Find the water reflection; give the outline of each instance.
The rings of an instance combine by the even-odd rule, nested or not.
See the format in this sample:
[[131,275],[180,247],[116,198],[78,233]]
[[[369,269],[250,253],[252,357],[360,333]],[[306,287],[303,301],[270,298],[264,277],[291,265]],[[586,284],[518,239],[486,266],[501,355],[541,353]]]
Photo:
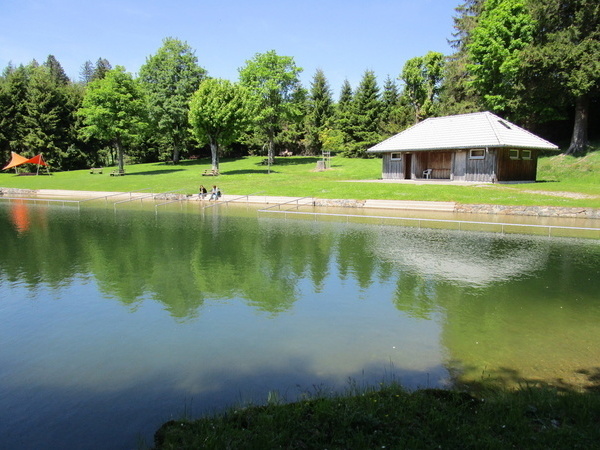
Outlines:
[[[600,341],[600,301],[597,295],[600,257],[600,242],[364,225],[257,218],[255,211],[215,209],[202,215],[197,209],[155,215],[153,211],[36,206],[23,204],[29,223],[25,240],[12,208],[0,204],[0,308],[5,324],[0,330],[0,399],[11,414],[0,412],[0,422],[16,436],[30,434],[29,420],[39,424],[39,443],[50,431],[42,416],[52,416],[68,431],[74,449],[86,423],[99,420],[115,440],[105,448],[117,448],[142,429],[150,433],[162,421],[180,413],[187,398],[196,398],[198,412],[209,411],[241,399],[264,400],[267,391],[278,389],[290,399],[300,391],[321,384],[335,388],[343,387],[350,377],[368,385],[393,375],[410,387],[473,383],[483,376],[551,381],[573,386],[586,386],[598,366],[595,343]],[[65,410],[80,414],[79,429]],[[123,435],[115,439],[115,418]],[[44,413],[30,418],[33,409]],[[29,409],[22,405],[34,397]]]

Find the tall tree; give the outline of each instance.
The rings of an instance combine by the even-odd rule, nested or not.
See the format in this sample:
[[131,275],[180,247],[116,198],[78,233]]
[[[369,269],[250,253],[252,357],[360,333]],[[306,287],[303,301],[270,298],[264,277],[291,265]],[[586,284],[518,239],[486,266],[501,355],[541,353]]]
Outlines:
[[404,108],[401,102],[401,97],[397,85],[393,79],[388,75],[384,83],[381,103],[382,101],[382,110],[380,118],[380,128],[382,137],[390,136],[399,132],[408,124],[405,117],[406,115],[406,108]]
[[595,0],[529,0],[530,11],[536,22],[536,26],[532,44],[522,52],[522,72],[531,90],[546,99],[546,105],[556,99],[561,99],[574,108],[574,126],[567,154],[583,152],[588,145],[588,127],[591,99],[600,97],[600,3]]
[[93,77],[95,68],[94,64],[90,61],[88,59],[82,66],[80,70],[80,81],[85,85],[86,85],[93,80]]
[[483,101],[470,82],[471,77],[467,67],[469,61],[467,48],[470,41],[472,30],[476,27],[484,4],[484,0],[467,0],[455,9],[456,14],[453,18],[455,30],[452,34],[453,39],[447,40],[455,52],[447,58],[442,91],[440,100],[441,104],[441,113],[445,115],[458,114],[480,111],[483,107]]
[[62,66],[59,62],[54,55],[49,55],[45,63],[44,64],[49,70],[51,78],[55,80],[56,83],[63,86],[69,84],[70,80],[66,74]]
[[62,80],[53,73],[51,67],[44,65],[31,69],[30,77],[25,101],[26,109],[26,115],[24,119],[25,131],[23,138],[23,145],[31,156],[44,151],[46,160],[52,165],[59,167],[68,145],[66,136],[68,120],[68,112],[66,111]]
[[354,95],[351,107],[350,124],[348,131],[348,135],[349,139],[343,152],[344,155],[354,157],[364,157],[368,148],[377,143],[380,139],[379,129],[380,117],[382,107],[379,90],[374,71],[366,70]]
[[260,132],[264,133],[267,140],[268,150],[268,160],[271,165],[274,161],[274,150],[276,137],[286,123],[294,120],[294,117],[301,113],[296,97],[299,90],[300,81],[298,77],[302,69],[296,66],[293,58],[288,56],[280,56],[272,50],[265,53],[255,55],[254,59],[246,61],[246,65],[239,70],[240,83],[248,89],[254,101],[256,126]]
[[247,92],[241,86],[233,84],[227,80],[217,79],[207,79],[201,83],[199,88],[193,95],[190,103],[189,120],[195,137],[202,143],[209,143],[211,150],[213,170],[219,170],[219,150],[225,146],[235,141],[247,125],[250,111]]
[[84,126],[81,131],[85,135],[108,141],[113,145],[117,153],[118,167],[122,171],[124,167],[124,156],[125,146],[133,144],[144,128],[145,103],[143,92],[138,83],[123,67],[118,66],[109,71],[103,79],[95,80],[88,85],[79,114],[83,117]]
[[523,115],[523,106],[520,101],[524,86],[520,82],[521,51],[532,42],[535,28],[534,21],[527,9],[523,0],[487,0],[485,4],[477,25],[472,31],[468,47],[470,63],[467,67],[472,75],[472,84],[478,93],[483,96],[485,106],[489,109],[517,119]]
[[0,159],[6,162],[10,160],[10,151],[21,152],[23,149],[23,139],[25,132],[26,103],[29,75],[30,69],[22,65],[18,67],[8,66],[4,71],[0,81]]
[[412,58],[405,63],[400,79],[404,82],[403,94],[412,106],[414,111],[414,123],[418,123],[422,119],[436,115],[441,90],[445,64],[444,57],[441,53],[430,51],[425,56]]
[[106,75],[108,71],[112,70],[112,66],[108,60],[104,58],[99,58],[95,64],[94,69],[91,80],[92,81],[99,79],[103,79]]
[[312,80],[308,99],[306,123],[307,133],[307,153],[313,155],[321,152],[323,144],[320,136],[324,129],[329,126],[334,114],[334,104],[331,90],[324,73],[321,69],[317,69]]
[[150,120],[157,132],[168,137],[172,147],[172,159],[175,164],[179,162],[181,149],[189,138],[188,117],[190,99],[207,73],[198,63],[197,58],[189,45],[177,39],[169,37],[163,40],[163,44],[156,54],[147,58],[146,63],[141,67],[139,76],[142,84],[147,94]]

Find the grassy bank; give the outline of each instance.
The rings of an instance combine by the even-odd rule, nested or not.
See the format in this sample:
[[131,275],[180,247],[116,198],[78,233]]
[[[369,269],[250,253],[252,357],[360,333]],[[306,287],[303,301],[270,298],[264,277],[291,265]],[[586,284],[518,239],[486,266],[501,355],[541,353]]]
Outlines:
[[200,184],[208,186],[216,183],[227,194],[244,195],[260,192],[265,195],[310,196],[321,198],[419,200],[453,201],[461,203],[484,203],[488,204],[580,207],[600,208],[600,151],[594,151],[583,157],[577,158],[560,155],[540,158],[537,183],[498,185],[475,185],[467,186],[423,184],[364,183],[360,180],[378,180],[381,176],[381,161],[377,159],[350,159],[334,156],[331,169],[320,172],[314,171],[318,157],[298,157],[278,158],[276,164],[271,169],[261,164],[263,157],[249,157],[222,160],[220,168],[222,176],[216,177],[203,177],[202,172],[210,167],[209,158],[183,162],[177,165],[158,163],[131,165],[126,167],[127,175],[122,177],[109,176],[111,169],[105,168],[103,174],[90,174],[88,170],[55,173],[51,176],[17,176],[13,173],[0,173],[0,187],[16,188],[84,190],[97,191],[130,191],[149,188],[156,192],[180,191],[189,194],[196,193]]
[[323,448],[334,449],[417,448],[494,449],[517,448],[547,449],[552,448],[595,448],[600,440],[600,394],[596,392],[585,393],[561,392],[545,388],[524,388],[514,391],[495,390],[474,396],[464,393],[429,389],[408,393],[399,386],[394,385],[359,393],[304,400],[289,404],[274,404],[234,409],[224,414],[193,421],[169,421],[155,435],[156,449],[204,448],[209,449],[226,449]]

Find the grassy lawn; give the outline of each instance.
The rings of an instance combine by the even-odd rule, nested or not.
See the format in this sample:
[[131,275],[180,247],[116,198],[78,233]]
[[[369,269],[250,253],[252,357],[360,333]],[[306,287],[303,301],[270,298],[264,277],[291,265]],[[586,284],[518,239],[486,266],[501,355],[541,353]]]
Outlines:
[[55,173],[51,176],[18,176],[9,172],[0,174],[0,187],[11,188],[83,190],[96,191],[131,191],[148,188],[155,192],[179,191],[188,194],[197,193],[200,183],[208,187],[215,183],[227,194],[244,195],[260,192],[265,195],[298,196],[312,196],[320,198],[420,200],[453,201],[466,204],[479,203],[506,205],[522,205],[587,207],[600,208],[600,151],[594,151],[583,157],[578,158],[561,155],[540,158],[537,183],[459,186],[419,184],[369,183],[351,182],[362,180],[375,180],[381,178],[381,159],[350,159],[339,157],[332,158],[332,167],[328,171],[316,172],[317,157],[296,157],[278,158],[270,173],[267,166],[260,165],[264,158],[259,156],[221,160],[220,177],[205,177],[200,174],[211,165],[208,158],[183,162],[177,165],[168,165],[161,163],[130,165],[126,167],[127,175],[120,177],[110,177],[111,168],[105,168],[104,174],[91,174],[86,170]]
[[591,448],[597,446],[600,438],[600,397],[597,392],[582,393],[560,392],[545,388],[522,388],[516,391],[491,391],[474,396],[464,393],[429,389],[408,393],[398,386],[387,386],[380,389],[348,395],[309,399],[290,404],[271,402],[265,406],[232,409],[225,414],[203,418],[196,421],[180,420],[167,422],[155,435],[156,449],[172,449],[191,448],[220,449],[327,448],[332,449],[419,448],[486,449],[527,448],[537,449],[560,448]]

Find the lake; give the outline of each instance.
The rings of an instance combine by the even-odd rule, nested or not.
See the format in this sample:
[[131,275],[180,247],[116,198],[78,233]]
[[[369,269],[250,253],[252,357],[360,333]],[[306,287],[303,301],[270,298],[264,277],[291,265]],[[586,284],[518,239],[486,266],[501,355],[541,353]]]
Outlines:
[[396,381],[410,388],[472,386],[484,380],[507,384],[542,381],[578,390],[598,383],[600,328],[600,240],[427,229],[335,220],[323,221],[286,219],[259,215],[255,209],[244,206],[201,210],[198,204],[161,208],[157,214],[154,207],[70,206],[0,202],[0,412],[1,448],[128,449],[151,444],[153,432],[166,420],[217,412],[234,405],[266,402],[271,395],[290,402],[300,396]]

